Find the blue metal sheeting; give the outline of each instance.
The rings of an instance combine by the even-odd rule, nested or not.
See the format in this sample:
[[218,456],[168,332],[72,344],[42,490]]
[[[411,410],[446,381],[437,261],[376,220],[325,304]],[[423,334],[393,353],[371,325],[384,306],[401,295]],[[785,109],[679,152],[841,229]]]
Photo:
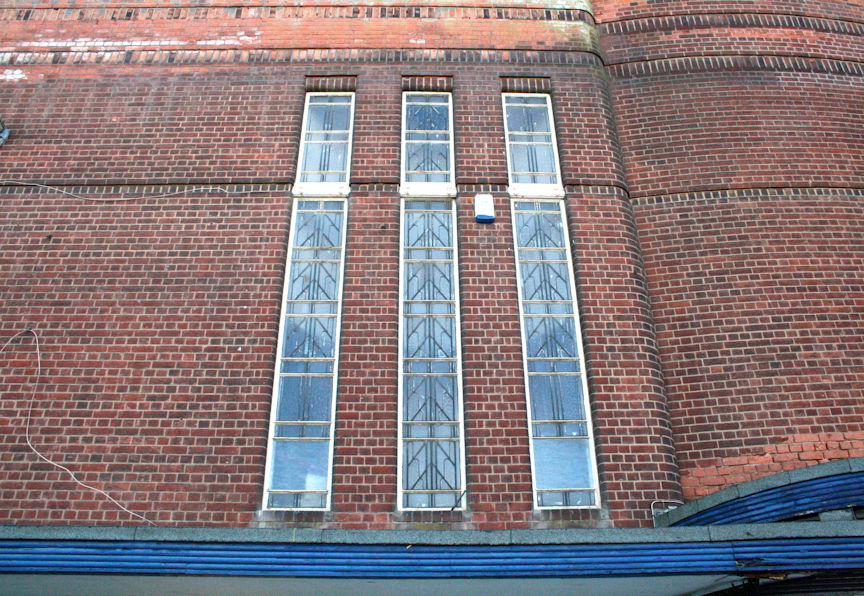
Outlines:
[[797,571],[864,568],[864,537],[844,537],[677,543],[498,546],[435,546],[257,543],[213,543],[134,541],[0,541],[0,573],[96,573],[380,578],[563,577]]
[[798,516],[845,508],[864,506],[864,471],[824,477],[773,488],[719,504],[672,524],[674,526],[696,526],[772,522],[790,519]]

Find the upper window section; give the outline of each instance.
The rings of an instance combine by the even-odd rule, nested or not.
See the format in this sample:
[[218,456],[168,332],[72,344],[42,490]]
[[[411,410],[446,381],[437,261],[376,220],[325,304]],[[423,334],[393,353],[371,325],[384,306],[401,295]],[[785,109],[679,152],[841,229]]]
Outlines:
[[350,189],[349,183],[354,103],[354,93],[333,94],[327,93],[310,93],[306,96],[297,180],[294,186],[294,193],[300,195],[329,196],[346,196]]
[[509,191],[512,196],[557,197],[564,194],[561,181],[554,125],[552,117],[550,96],[542,94],[517,94],[505,93],[503,97],[505,120],[505,129],[509,175]]
[[403,93],[401,191],[403,195],[416,196],[455,196],[456,192],[453,158],[454,152],[452,126],[452,97],[450,93]]

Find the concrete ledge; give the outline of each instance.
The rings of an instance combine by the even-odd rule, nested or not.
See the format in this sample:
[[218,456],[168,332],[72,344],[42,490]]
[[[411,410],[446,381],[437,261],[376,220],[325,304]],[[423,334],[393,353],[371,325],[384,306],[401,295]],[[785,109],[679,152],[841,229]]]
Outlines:
[[63,526],[0,526],[0,540],[39,540],[146,541],[218,543],[293,543],[301,544],[458,545],[498,546],[503,545],[626,544],[681,543],[783,538],[864,536],[864,521],[844,521],[840,522],[797,522],[696,527],[628,529],[580,529],[485,531],[344,530],[232,528],[155,528]]

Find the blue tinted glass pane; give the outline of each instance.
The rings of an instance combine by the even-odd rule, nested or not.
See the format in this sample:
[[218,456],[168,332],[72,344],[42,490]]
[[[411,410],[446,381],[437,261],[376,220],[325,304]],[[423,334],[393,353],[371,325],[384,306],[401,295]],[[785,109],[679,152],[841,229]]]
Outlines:
[[416,171],[423,172],[449,172],[450,167],[449,158],[449,145],[445,143],[413,143],[406,143],[405,149],[406,151],[406,170],[412,172]]
[[459,450],[457,441],[419,440],[415,441],[405,441],[404,450],[405,463],[403,469],[406,490],[458,490],[460,484],[459,471]]
[[406,130],[441,131],[449,131],[449,110],[447,104],[408,104],[406,107]]
[[575,324],[572,317],[526,317],[524,319],[528,358],[574,358],[578,357],[575,335]]
[[296,228],[294,242],[295,249],[303,247],[326,248],[340,248],[342,243],[342,213],[327,212],[321,213],[302,211],[297,213]]
[[529,391],[533,420],[585,420],[582,395],[581,380],[579,376],[560,375],[550,376],[533,375],[529,377]]
[[410,262],[405,264],[405,292],[404,299],[414,301],[420,300],[429,301],[452,301],[455,297],[452,272],[452,262]]
[[411,421],[456,421],[456,399],[457,385],[455,376],[430,376],[405,376],[403,382],[403,393],[404,405],[403,412],[404,420]]
[[284,358],[331,358],[334,354],[334,341],[337,317],[304,317],[286,317],[282,356]]
[[320,179],[327,172],[333,172],[332,176],[337,179],[329,181],[341,182],[345,180],[345,175],[347,159],[347,142],[339,143],[306,143],[302,168],[303,176],[307,178],[301,181],[310,182],[325,181]]
[[575,488],[592,488],[590,456],[589,444],[587,439],[551,439],[535,438],[533,443],[535,460],[536,485],[538,489]]
[[441,213],[413,212],[405,212],[405,228],[404,241],[406,247],[452,247],[452,217],[449,212]]
[[331,415],[332,393],[332,377],[289,376],[291,377],[281,377],[279,383],[279,401],[277,415],[277,421],[329,421]]
[[329,441],[314,441],[292,440],[290,441],[273,441],[272,478],[272,490],[326,490],[329,471]]
[[335,262],[294,262],[291,268],[291,279],[288,294],[288,300],[338,300],[337,294],[340,266]]
[[344,131],[349,129],[350,125],[350,104],[332,104],[328,105],[316,104],[310,101],[308,108],[307,121],[307,131]]
[[517,243],[520,248],[565,248],[565,237],[561,217],[556,213],[539,213],[523,212],[516,215],[517,225]]
[[521,270],[523,289],[523,299],[529,301],[537,300],[556,301],[571,301],[569,266],[565,263],[529,263],[522,264]]
[[507,105],[507,118],[508,130],[511,132],[551,132],[550,122],[548,115],[548,111],[545,105],[537,105],[533,106],[523,105]]
[[447,316],[448,317],[405,317],[405,345],[404,358],[451,358],[456,356],[455,327],[455,318]]

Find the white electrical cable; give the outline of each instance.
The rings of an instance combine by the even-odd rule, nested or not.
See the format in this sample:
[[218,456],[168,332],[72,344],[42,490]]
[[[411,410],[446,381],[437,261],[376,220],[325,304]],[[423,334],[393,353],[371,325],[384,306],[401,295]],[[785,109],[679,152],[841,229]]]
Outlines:
[[86,484],[80,481],[73,472],[64,466],[53,461],[46,457],[35,448],[32,443],[30,437],[30,426],[33,404],[34,403],[41,374],[41,353],[39,345],[39,338],[37,333],[30,329],[26,329],[17,333],[8,339],[0,350],[1,354],[11,342],[18,337],[28,333],[32,334],[35,340],[37,359],[37,371],[36,378],[33,385],[33,390],[29,402],[25,430],[26,443],[30,448],[39,458],[47,463],[68,473],[75,482],[82,487],[100,494],[104,496],[122,510],[137,518],[141,519],[151,525],[159,525],[143,516],[128,509],[106,492],[98,488]]
[[0,180],[0,185],[24,186],[41,188],[58,192],[78,199],[101,202],[115,202],[144,200],[164,198],[186,194],[201,191],[219,191],[227,195],[243,195],[272,193],[272,190],[254,190],[232,191],[220,186],[210,186],[190,188],[174,192],[155,195],[143,196],[121,197],[108,198],[104,197],[88,197],[81,195],[56,187],[32,182],[9,180]]

